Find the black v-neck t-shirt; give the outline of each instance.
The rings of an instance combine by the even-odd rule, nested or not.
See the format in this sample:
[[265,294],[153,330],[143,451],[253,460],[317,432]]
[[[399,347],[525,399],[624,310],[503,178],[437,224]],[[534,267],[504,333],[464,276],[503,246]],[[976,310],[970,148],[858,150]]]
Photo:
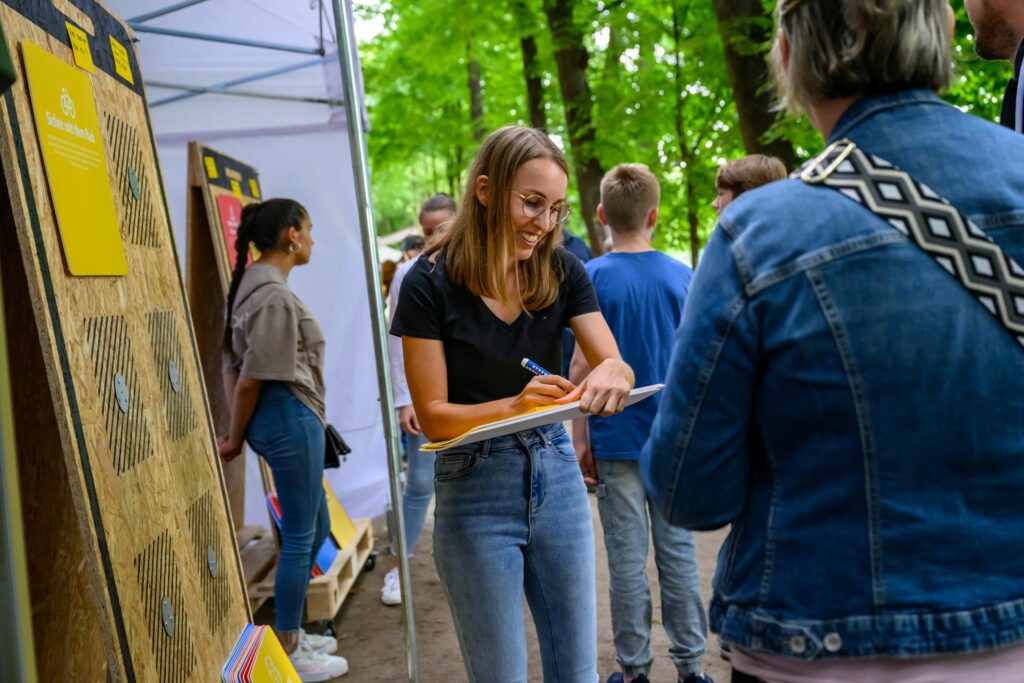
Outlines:
[[562,278],[556,300],[548,308],[530,313],[524,312],[511,324],[505,323],[490,310],[482,298],[451,282],[445,272],[444,254],[439,252],[433,264],[427,256],[420,257],[402,281],[390,331],[394,336],[442,340],[447,368],[448,401],[457,404],[476,404],[518,395],[533,376],[520,365],[525,356],[555,374],[559,373],[562,361],[562,333],[571,318],[601,310],[594,289],[583,264],[572,254],[559,247],[552,256],[562,261]]

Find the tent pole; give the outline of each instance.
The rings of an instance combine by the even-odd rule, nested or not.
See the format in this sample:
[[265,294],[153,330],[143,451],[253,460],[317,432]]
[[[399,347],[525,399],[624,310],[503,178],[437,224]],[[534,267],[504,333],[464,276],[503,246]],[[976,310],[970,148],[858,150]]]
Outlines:
[[324,55],[322,48],[313,48],[246,39],[242,38],[202,33],[151,26],[136,22],[128,22],[129,27],[137,33],[147,33],[194,40],[211,42],[303,54]]
[[[205,86],[198,86],[194,88],[189,88],[189,92],[149,102],[151,108],[199,96],[205,92],[219,92],[236,86],[270,78],[306,68],[327,63],[336,59],[335,55],[331,54],[326,56],[311,60],[259,72],[247,76]],[[153,86],[153,82],[147,81],[147,85]]]
[[134,22],[141,23],[163,16],[203,3],[208,0],[187,0],[141,15],[128,19],[127,22],[130,23]]
[[338,43],[338,55],[344,92],[344,103],[362,235],[365,271],[371,311],[373,335],[380,391],[380,403],[386,440],[393,517],[397,527],[394,531],[403,606],[408,679],[412,683],[419,682],[414,614],[408,558],[405,546],[405,525],[399,476],[400,470],[399,433],[393,399],[386,340],[387,336],[381,278],[378,264],[377,243],[368,169],[368,161],[357,70],[354,57],[357,49],[353,27],[348,20],[351,0],[332,0]]
[[[303,103],[329,105],[339,107],[343,105],[342,100],[338,99],[319,98],[310,96],[287,95],[245,90],[228,89],[223,87],[205,86],[200,86],[160,81],[149,81],[145,84],[150,88],[158,88],[181,91],[195,95],[209,94],[242,97],[257,99]],[[155,101],[150,104],[151,109],[161,105],[168,104],[170,100],[179,101],[180,97],[174,97]]]

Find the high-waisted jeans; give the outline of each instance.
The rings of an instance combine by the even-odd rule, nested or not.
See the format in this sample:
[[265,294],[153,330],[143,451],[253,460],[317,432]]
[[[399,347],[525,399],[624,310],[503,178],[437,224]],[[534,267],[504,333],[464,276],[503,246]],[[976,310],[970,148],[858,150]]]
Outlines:
[[275,582],[275,626],[278,631],[294,631],[300,629],[307,589],[315,556],[330,531],[330,520],[322,481],[325,445],[324,428],[318,417],[295,396],[284,382],[263,381],[257,405],[246,432],[246,441],[266,461],[272,472],[281,511],[281,545]]
[[593,525],[587,493],[569,437],[561,423],[438,453],[435,464],[436,501],[434,543],[435,562],[449,601],[470,683],[523,683],[527,682],[526,639],[523,611],[524,591],[537,629],[545,683],[595,683],[598,679],[596,667],[596,603]]

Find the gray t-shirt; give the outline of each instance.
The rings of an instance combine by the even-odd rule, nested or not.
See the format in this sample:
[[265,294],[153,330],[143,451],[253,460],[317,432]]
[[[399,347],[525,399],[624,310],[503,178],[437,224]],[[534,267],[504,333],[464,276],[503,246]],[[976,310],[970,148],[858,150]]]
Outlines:
[[238,289],[231,318],[231,348],[224,353],[223,364],[225,371],[260,380],[286,382],[300,401],[325,422],[325,388],[323,380],[324,339],[322,330],[310,311],[289,288],[285,277],[275,266],[256,263],[246,269]]

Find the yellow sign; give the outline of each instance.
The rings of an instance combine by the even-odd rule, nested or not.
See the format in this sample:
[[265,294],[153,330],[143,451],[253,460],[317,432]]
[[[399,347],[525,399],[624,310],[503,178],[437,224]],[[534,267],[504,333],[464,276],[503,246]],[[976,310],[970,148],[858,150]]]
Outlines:
[[126,81],[130,84],[134,85],[134,81],[128,53],[125,47],[120,44],[113,36],[109,36],[109,40],[116,72]]
[[349,516],[335,495],[328,481],[324,477],[323,482],[327,501],[330,520],[331,533],[340,548],[345,548],[355,537],[356,529]]
[[91,73],[94,73],[94,65],[91,54],[88,35],[81,29],[69,22],[65,22],[69,37],[70,44],[73,52],[75,63],[81,68]]
[[46,173],[65,256],[72,276],[118,276],[127,274],[127,263],[107,168],[107,163],[90,78],[64,61],[31,42],[24,41],[22,46],[32,106]]
[[237,180],[231,179],[230,182],[232,192],[235,197],[241,199],[242,197],[242,192],[240,183]]
[[252,198],[260,199],[261,198],[259,186],[256,179],[250,178],[249,183]]
[[209,179],[217,179],[218,175],[216,162],[214,158],[210,156],[205,156],[204,161],[206,169],[207,174]]

